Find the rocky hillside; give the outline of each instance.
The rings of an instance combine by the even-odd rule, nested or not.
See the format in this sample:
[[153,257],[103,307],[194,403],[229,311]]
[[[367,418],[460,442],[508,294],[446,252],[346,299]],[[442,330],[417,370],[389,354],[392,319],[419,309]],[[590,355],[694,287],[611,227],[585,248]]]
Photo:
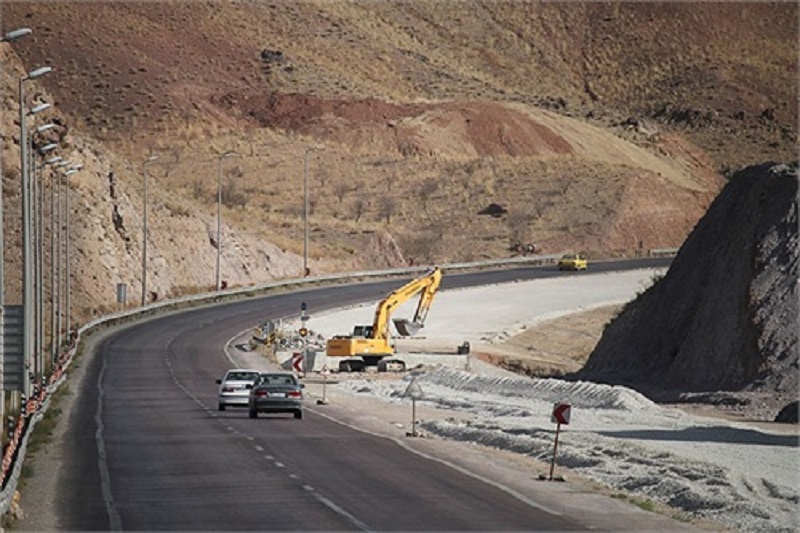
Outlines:
[[[116,283],[127,283],[132,304],[141,284],[144,160],[157,153],[160,160],[148,166],[148,292],[161,297],[212,288],[216,250],[220,250],[223,278],[233,287],[302,274],[305,186],[308,182],[311,273],[508,257],[514,242],[533,243],[546,254],[578,249],[597,257],[639,254],[654,248],[678,248],[721,188],[730,170],[768,158],[785,161],[795,155],[797,132],[797,4],[438,2],[308,2],[2,2],[3,30],[29,25],[35,33],[19,42],[0,44],[4,72],[0,84],[2,114],[7,290],[11,301],[19,294],[19,156],[17,82],[24,72],[46,63],[55,73],[27,84],[28,106],[45,99],[56,106],[38,121],[57,121],[62,156],[86,165],[70,182],[75,306],[83,317],[113,308]],[[216,242],[217,187],[222,188],[222,235]],[[237,156],[219,160],[226,150]]]
[[[630,385],[659,396],[672,391],[732,391],[762,393],[769,399],[774,415],[779,404],[796,399],[798,391],[798,339],[800,252],[798,237],[798,166],[763,164],[745,169],[735,174],[684,243],[667,274],[637,299],[629,304],[607,328],[578,378]],[[751,401],[745,398],[737,401],[723,400],[734,405]]]

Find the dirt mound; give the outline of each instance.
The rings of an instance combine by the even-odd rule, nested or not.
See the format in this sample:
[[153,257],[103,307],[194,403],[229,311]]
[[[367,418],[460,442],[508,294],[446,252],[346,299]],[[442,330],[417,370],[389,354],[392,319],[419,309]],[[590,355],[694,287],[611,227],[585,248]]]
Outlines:
[[682,247],[666,276],[628,306],[606,330],[583,370],[575,375],[579,378],[627,385],[653,393],[667,389],[684,392],[715,391],[744,391],[791,399],[796,397],[798,388],[798,215],[797,211],[798,179],[796,166],[764,164],[748,168],[736,174],[712,204]]
[[257,121],[260,127],[283,129],[337,141],[357,149],[381,147],[404,156],[419,155],[455,157],[566,155],[574,152],[570,143],[553,129],[520,110],[495,102],[450,102],[399,104],[379,100],[374,98],[355,100],[327,99],[305,94],[251,93],[246,92],[237,94],[230,93],[214,102],[233,114],[240,113]]

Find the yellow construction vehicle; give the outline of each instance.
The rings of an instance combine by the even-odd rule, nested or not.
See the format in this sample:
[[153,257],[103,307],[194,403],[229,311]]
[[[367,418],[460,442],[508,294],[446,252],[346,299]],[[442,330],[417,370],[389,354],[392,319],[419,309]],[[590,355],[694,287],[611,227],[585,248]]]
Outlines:
[[[423,276],[413,280],[385,297],[378,305],[371,325],[356,325],[350,335],[337,335],[327,341],[326,354],[330,357],[345,357],[350,358],[339,362],[339,371],[362,371],[365,366],[376,365],[384,358],[395,354],[391,341],[389,319],[396,308],[420,292],[420,298],[413,319],[393,319],[398,333],[402,336],[413,336],[423,326],[434,297],[441,283],[442,274],[439,267],[430,270]],[[393,361],[393,367],[404,366],[401,361]]]

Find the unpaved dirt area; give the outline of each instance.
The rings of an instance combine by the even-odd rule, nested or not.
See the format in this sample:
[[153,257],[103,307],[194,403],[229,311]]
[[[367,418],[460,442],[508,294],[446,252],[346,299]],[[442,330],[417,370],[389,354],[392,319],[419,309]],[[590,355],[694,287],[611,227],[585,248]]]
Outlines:
[[476,350],[476,355],[487,361],[510,370],[532,376],[557,376],[576,371],[581,368],[599,340],[604,328],[620,311],[622,305],[611,305],[541,322],[497,344],[479,346]]

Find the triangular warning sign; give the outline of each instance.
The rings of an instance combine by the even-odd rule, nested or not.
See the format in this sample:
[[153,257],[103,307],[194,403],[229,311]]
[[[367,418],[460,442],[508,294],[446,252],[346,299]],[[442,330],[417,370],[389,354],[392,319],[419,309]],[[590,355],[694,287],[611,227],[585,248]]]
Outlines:
[[421,386],[417,383],[416,379],[412,379],[411,383],[409,385],[405,391],[403,396],[410,397],[416,399],[423,397],[423,392]]

